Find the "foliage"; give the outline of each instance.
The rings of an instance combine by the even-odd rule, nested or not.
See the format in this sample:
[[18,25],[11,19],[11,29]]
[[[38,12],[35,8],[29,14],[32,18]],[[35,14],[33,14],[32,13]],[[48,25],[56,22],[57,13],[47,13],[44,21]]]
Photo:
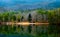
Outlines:
[[[4,13],[0,13],[0,21],[8,22],[8,21],[16,21],[16,18],[17,18],[17,20],[20,19],[21,16],[20,14],[18,14],[18,17],[17,14],[15,12],[4,12]],[[17,17],[16,16],[17,16]]]

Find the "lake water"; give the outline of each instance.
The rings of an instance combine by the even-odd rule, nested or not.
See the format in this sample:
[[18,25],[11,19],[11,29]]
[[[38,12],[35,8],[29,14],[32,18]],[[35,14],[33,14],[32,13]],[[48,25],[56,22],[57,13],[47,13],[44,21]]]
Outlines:
[[[50,26],[46,25],[42,24],[43,25],[37,25],[32,24],[28,25],[27,26],[25,25],[12,25],[14,26],[10,25],[0,25],[0,37],[39,37],[37,36],[41,37],[39,36],[44,37],[48,37],[49,34],[47,33],[49,32],[48,27]],[[51,35],[51,37],[55,37],[55,31],[54,34]],[[52,31],[51,33],[53,33]],[[55,28],[55,27],[54,26],[54,28]]]

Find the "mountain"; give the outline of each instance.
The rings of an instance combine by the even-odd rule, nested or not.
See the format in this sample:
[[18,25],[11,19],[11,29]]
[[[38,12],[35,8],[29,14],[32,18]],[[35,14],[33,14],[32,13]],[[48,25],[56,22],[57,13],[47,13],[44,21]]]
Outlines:
[[51,9],[56,8],[60,8],[60,1],[54,1],[56,2],[49,3],[47,8]]
[[60,1],[58,0],[54,1],[56,0],[30,0],[32,1],[26,0],[18,0],[20,1],[16,0],[14,1],[10,0],[2,1],[0,0],[0,12],[3,11],[17,11],[29,9],[31,10],[32,9],[42,8],[43,9],[49,9],[60,8],[60,3],[59,5]]

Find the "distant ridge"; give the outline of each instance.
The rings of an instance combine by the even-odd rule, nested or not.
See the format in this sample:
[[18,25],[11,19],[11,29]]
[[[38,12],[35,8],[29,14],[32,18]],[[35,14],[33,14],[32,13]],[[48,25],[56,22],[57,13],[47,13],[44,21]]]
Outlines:
[[15,4],[7,4],[7,5],[3,3],[0,3],[0,12],[9,11],[16,11],[27,10],[31,10],[39,8],[45,9],[48,10],[46,9],[51,9],[60,8],[60,3],[59,5],[60,1],[54,1],[49,3],[49,1],[47,2],[38,2],[34,4],[21,4],[23,3],[27,3],[25,2],[18,2]]

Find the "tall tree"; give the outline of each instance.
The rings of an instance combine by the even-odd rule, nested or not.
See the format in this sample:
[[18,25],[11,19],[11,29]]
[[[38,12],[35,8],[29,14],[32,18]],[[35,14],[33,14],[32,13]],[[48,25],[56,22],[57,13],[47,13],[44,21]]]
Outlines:
[[22,21],[24,21],[24,17],[22,15],[21,20]]
[[28,21],[31,22],[32,22],[32,17],[30,13],[28,16]]

